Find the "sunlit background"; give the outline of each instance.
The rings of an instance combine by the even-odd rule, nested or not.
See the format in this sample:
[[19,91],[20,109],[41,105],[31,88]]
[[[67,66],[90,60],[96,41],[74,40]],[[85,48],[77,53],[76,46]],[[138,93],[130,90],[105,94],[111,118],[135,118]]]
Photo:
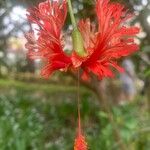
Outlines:
[[[26,39],[23,37],[30,29],[34,30],[35,26],[28,23],[25,9],[36,5],[43,0],[0,0],[0,150],[72,150],[74,138],[76,134],[77,117],[76,98],[76,79],[71,75],[67,73],[56,73],[48,80],[43,79],[40,75],[40,70],[42,66],[41,60],[32,61],[26,56],[27,52],[25,48]],[[141,30],[135,40],[140,46],[140,50],[131,57],[120,61],[120,63],[128,70],[130,75],[126,74],[126,78],[117,72],[115,79],[106,79],[102,81],[96,81],[100,91],[104,95],[98,98],[87,84],[81,84],[81,94],[82,106],[81,104],[83,129],[89,144],[90,150],[123,150],[122,147],[127,148],[124,150],[149,150],[150,146],[150,120],[149,116],[150,110],[150,0],[114,0],[124,4],[130,11],[135,13],[135,17],[129,23],[139,27]],[[74,13],[78,19],[88,17],[95,22],[94,4],[94,0],[73,0]],[[69,31],[66,35],[66,41],[65,50],[72,49],[71,43],[70,32],[72,29],[68,15],[64,31]],[[130,91],[124,89],[125,82],[129,85]]]

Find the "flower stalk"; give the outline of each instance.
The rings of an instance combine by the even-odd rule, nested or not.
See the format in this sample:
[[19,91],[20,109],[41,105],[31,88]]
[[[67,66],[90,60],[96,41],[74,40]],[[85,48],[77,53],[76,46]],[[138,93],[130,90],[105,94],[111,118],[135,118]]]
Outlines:
[[75,17],[73,11],[71,0],[67,0],[68,4],[69,12],[72,24],[74,29],[77,29],[77,26]]
[[[86,56],[84,55],[86,54],[84,49],[83,40],[81,34],[78,29],[75,18],[73,12],[71,1],[72,0],[67,0],[68,2],[69,11],[71,20],[73,27],[72,37],[73,43],[73,47],[75,51],[78,55],[82,57],[82,56]],[[81,126],[80,109],[80,98],[79,94],[80,80],[79,82],[80,77],[79,68],[78,71],[78,77],[77,94],[77,99],[78,105],[77,103],[78,111],[78,127],[77,134],[74,145],[74,150],[87,150],[87,144],[85,140],[85,138],[82,134],[81,130]]]

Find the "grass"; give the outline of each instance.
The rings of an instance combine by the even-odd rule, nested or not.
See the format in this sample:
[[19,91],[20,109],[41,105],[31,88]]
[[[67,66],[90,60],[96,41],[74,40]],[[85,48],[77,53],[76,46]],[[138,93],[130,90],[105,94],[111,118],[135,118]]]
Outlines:
[[[27,83],[19,81],[13,80],[0,79],[0,88],[12,88],[21,89],[25,91],[36,91],[34,90],[38,91],[36,90],[47,92],[45,93],[61,92],[74,92],[76,91],[76,87],[74,86],[65,86],[65,87],[64,89],[64,85],[60,85],[48,84],[32,83],[28,82]],[[82,88],[82,90],[86,90],[84,89]]]

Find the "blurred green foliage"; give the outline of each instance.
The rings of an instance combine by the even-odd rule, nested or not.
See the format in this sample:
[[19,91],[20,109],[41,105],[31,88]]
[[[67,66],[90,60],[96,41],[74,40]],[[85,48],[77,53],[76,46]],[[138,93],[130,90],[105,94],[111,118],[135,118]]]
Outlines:
[[[7,80],[0,80],[0,150],[69,150],[73,149],[73,142],[75,135],[75,131],[77,123],[75,119],[77,114],[76,101],[76,87],[63,87],[50,84],[51,85],[47,86],[40,84],[32,84],[15,81]],[[117,127],[119,130],[124,141],[127,145],[130,150],[149,150],[150,145],[149,144],[148,138],[150,138],[149,130],[149,120],[146,102],[143,97],[142,101],[139,100],[142,98],[138,98],[135,102],[121,106],[114,106],[112,109]],[[82,105],[82,120],[83,126],[88,143],[91,150],[119,150],[118,147],[119,143],[115,142],[114,138],[111,124],[109,123],[107,114],[99,109],[99,105],[96,100],[95,96],[85,89],[81,88]]]
[[[25,18],[23,21],[21,15],[19,19],[14,20],[10,17],[12,13],[16,14],[13,11],[16,6],[18,6],[23,9],[29,8],[33,6],[37,6],[40,1],[41,3],[41,0],[7,0],[0,0],[0,52],[4,56],[0,56],[0,76],[1,76],[3,68],[1,66],[3,66],[7,69],[9,73],[14,72],[34,72],[36,68],[31,60],[20,57],[21,54],[17,55],[20,56],[16,58],[16,63],[13,64],[8,61],[7,56],[7,51],[9,48],[9,39],[12,37],[16,37],[20,38],[20,34],[23,37],[25,33],[32,29],[32,25],[31,27]],[[123,3],[129,10],[130,11],[136,14],[134,19],[133,19],[131,24],[135,24],[139,26],[140,26],[142,35],[138,36],[138,39],[141,45],[140,46],[141,53],[137,53],[139,54],[133,56],[132,58],[136,67],[136,71],[138,76],[142,79],[144,80],[148,80],[150,79],[145,79],[150,76],[149,70],[150,66],[149,59],[150,61],[150,26],[148,22],[148,20],[150,9],[150,1],[148,0],[113,0],[111,1]],[[75,15],[77,19],[77,20],[86,18],[90,18],[93,21],[97,20],[96,19],[95,8],[95,1],[91,0],[72,0]],[[65,28],[68,32],[68,28],[70,24],[70,17],[68,14],[68,16],[65,23]]]

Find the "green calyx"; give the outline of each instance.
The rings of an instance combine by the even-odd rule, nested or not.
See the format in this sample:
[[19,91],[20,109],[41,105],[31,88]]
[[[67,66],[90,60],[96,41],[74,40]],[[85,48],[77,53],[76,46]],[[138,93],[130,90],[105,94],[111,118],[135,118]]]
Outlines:
[[81,34],[77,28],[73,30],[72,35],[73,44],[73,48],[77,54],[78,55],[81,57],[82,57],[86,56],[86,52],[84,48],[82,35]]
[[83,43],[83,39],[80,32],[79,31],[77,27],[76,21],[73,11],[72,7],[71,0],[67,0],[68,4],[69,11],[71,20],[73,27],[74,31],[73,29],[72,36],[73,44],[73,48],[77,54],[78,55],[81,57],[87,56],[86,55],[86,54]]

